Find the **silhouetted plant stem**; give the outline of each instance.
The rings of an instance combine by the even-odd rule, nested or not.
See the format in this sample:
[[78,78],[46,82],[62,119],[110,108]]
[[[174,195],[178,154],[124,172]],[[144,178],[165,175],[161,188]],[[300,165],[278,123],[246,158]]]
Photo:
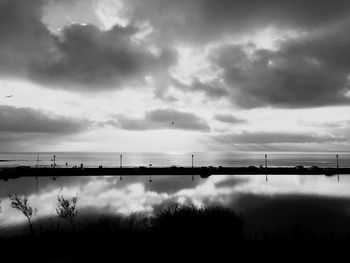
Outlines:
[[9,198],[11,202],[11,207],[18,210],[22,212],[26,218],[28,222],[30,234],[32,235],[34,232],[33,233],[32,219],[35,214],[36,214],[37,210],[38,209],[34,209],[29,205],[29,201],[27,196],[26,195],[22,195],[14,194],[13,195],[9,195]]
[[57,205],[56,211],[59,217],[63,218],[68,219],[72,227],[72,231],[75,232],[75,218],[77,215],[77,205],[78,197],[77,195],[73,197],[69,198],[62,196],[64,195],[59,194],[57,197],[58,203],[58,207]]

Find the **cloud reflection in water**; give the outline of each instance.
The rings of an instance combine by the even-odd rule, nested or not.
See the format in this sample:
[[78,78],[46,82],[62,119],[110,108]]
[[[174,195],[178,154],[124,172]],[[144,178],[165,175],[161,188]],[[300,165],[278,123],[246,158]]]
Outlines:
[[[174,202],[187,203],[192,203],[196,205],[217,205],[234,208],[245,216],[247,228],[255,229],[259,226],[265,228],[272,224],[273,219],[280,224],[289,223],[300,216],[307,217],[312,221],[324,219],[325,223],[332,223],[341,227],[340,221],[345,223],[350,217],[350,177],[342,176],[339,184],[336,179],[322,176],[270,176],[267,183],[264,176],[224,176],[213,176],[207,179],[202,179],[198,177],[192,182],[190,177],[172,176],[154,177],[151,184],[148,177],[123,177],[122,181],[117,177],[82,177],[58,178],[55,182],[48,178],[39,178],[39,186],[37,190],[35,180],[26,178],[1,183],[0,197],[2,201],[2,213],[0,217],[0,222],[2,226],[21,222],[25,219],[15,210],[9,207],[8,193],[26,193],[33,207],[38,209],[37,217],[55,216],[55,207],[57,203],[57,195],[61,190],[64,195],[72,196],[78,193],[79,197],[78,205],[81,215],[86,211],[93,211],[104,214],[118,213],[125,214],[136,212],[151,214]],[[338,221],[333,223],[335,217]]]

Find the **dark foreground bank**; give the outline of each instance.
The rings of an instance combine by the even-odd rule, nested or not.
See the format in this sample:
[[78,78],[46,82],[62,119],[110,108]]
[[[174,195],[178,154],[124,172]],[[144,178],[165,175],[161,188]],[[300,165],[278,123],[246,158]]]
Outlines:
[[188,258],[200,260],[211,258],[217,259],[227,257],[233,260],[241,258],[260,260],[264,258],[273,259],[288,259],[301,257],[322,258],[329,257],[334,258],[347,251],[350,244],[350,237],[346,235],[340,236],[335,236],[330,229],[321,229],[317,232],[309,232],[301,226],[292,226],[291,231],[285,232],[276,231],[269,234],[259,233],[247,235],[244,231],[244,217],[230,209],[216,207],[212,208],[201,208],[176,204],[165,209],[152,217],[145,217],[140,215],[122,216],[103,216],[76,222],[70,222],[64,227],[59,223],[42,222],[30,230],[28,228],[25,234],[14,237],[0,237],[1,252],[2,258],[11,258],[10,262],[108,262],[122,261],[122,258],[144,260],[149,259],[167,261],[171,259],[182,260]]

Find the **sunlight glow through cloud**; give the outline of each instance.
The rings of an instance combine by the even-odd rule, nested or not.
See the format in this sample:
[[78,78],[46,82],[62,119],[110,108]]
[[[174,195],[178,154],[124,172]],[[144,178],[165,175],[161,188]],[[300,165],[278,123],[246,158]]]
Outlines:
[[[324,15],[328,20],[319,21],[308,5],[293,4],[289,6],[293,12],[284,13],[284,4],[277,2],[266,3],[267,9],[258,2],[253,5],[239,2],[234,7],[230,1],[217,5],[212,1],[181,1],[176,4],[167,0],[159,7],[156,1],[93,0],[47,1],[38,1],[30,5],[24,0],[15,5],[8,2],[0,7],[10,16],[3,28],[15,27],[16,35],[4,29],[1,33],[6,41],[0,43],[1,52],[0,71],[0,106],[15,108],[16,112],[36,110],[48,115],[56,115],[91,121],[92,125],[69,136],[57,134],[49,139],[50,135],[33,133],[24,134],[12,131],[6,127],[0,131],[0,148],[10,151],[22,150],[113,151],[121,150],[138,151],[164,150],[168,151],[207,150],[268,149],[273,148],[286,150],[348,149],[350,122],[348,101],[350,97],[348,65],[341,54],[347,54],[348,40],[345,35],[347,24],[342,26],[342,11],[330,5]],[[208,129],[194,129],[164,129],[173,120],[162,120],[155,131],[138,126],[147,112],[166,109],[196,116],[197,122],[206,124]],[[220,142],[220,136],[238,135],[292,136],[297,133],[300,138],[306,138],[311,134],[315,140],[300,140],[289,146],[286,141],[275,144],[261,142],[255,146],[237,141],[234,145]],[[240,122],[217,121],[216,115],[225,115],[227,119],[240,118]],[[256,10],[256,16],[252,17],[239,10]],[[17,17],[24,9],[27,13],[25,21]],[[128,120],[127,128],[120,125],[121,120]],[[192,120],[181,127],[193,127]],[[5,116],[2,123],[10,123],[11,119]],[[324,137],[331,138],[326,142],[321,142]],[[217,17],[208,14],[223,13]],[[43,139],[41,144],[36,143],[38,138]],[[336,139],[342,138],[342,146]],[[315,144],[316,136],[321,139]]]
[[94,5],[96,13],[103,24],[105,29],[107,30],[116,25],[119,25],[125,27],[129,22],[129,11],[126,6],[123,0],[93,0]]

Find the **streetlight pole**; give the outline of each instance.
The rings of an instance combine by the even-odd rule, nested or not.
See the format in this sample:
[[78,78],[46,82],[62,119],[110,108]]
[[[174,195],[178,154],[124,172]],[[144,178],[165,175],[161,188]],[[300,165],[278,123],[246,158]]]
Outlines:
[[337,176],[338,179],[338,183],[339,181],[339,157],[337,153],[336,158],[337,166],[337,170],[338,178]]
[[[122,168],[122,157],[123,157],[121,153],[120,158],[120,168]],[[120,182],[122,179],[122,175],[120,175]]]
[[39,165],[39,154],[38,152],[37,157],[36,164],[37,162],[36,166],[38,169]]
[[53,168],[55,168],[56,164],[55,159],[56,161],[56,155],[53,155],[53,159],[50,161],[53,161]]
[[192,181],[194,181],[193,169],[194,167],[194,156],[192,153]]

